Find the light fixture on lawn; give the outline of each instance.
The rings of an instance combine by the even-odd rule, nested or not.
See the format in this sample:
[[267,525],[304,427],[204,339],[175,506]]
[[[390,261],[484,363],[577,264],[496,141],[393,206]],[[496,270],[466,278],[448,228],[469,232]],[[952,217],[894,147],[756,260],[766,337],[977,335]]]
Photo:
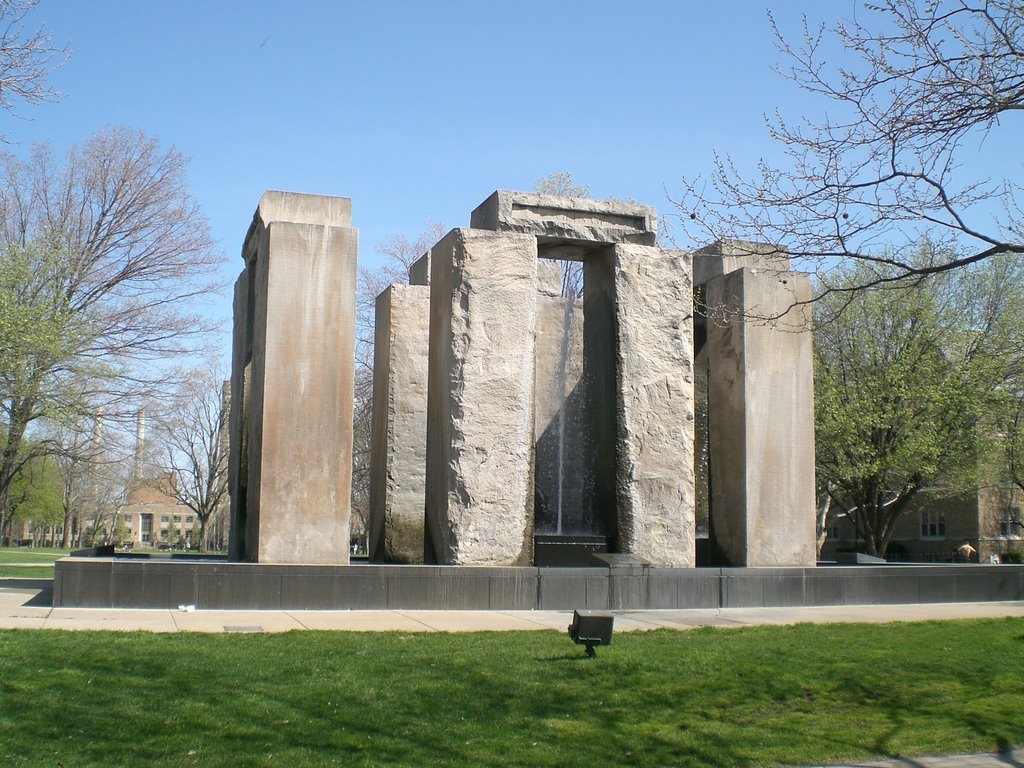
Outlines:
[[568,633],[571,639],[578,645],[585,645],[587,656],[591,658],[596,656],[595,647],[601,645],[609,645],[611,640],[614,618],[611,613],[585,610],[581,611],[574,611],[572,624],[568,628]]

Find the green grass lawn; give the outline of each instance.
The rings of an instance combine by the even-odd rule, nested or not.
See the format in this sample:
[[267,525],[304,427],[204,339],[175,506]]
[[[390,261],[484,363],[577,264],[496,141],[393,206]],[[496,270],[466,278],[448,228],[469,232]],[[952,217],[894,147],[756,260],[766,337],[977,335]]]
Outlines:
[[1024,743],[1024,619],[884,625],[822,625],[621,633],[591,661],[563,635],[552,632],[440,634],[294,632],[280,635],[103,633],[19,630],[0,632],[0,764],[7,766],[560,766],[760,766],[850,761],[875,756],[990,750]]
[[48,566],[17,566],[0,564],[0,577],[31,578],[35,579],[44,578],[53,578],[54,574],[54,568],[52,564]]
[[[52,578],[54,573],[53,564],[56,560],[67,555],[69,551],[55,548],[40,548],[19,547],[15,548],[0,548],[0,577],[43,578]],[[26,563],[34,564],[26,566]]]
[[52,548],[6,547],[0,549],[0,564],[9,563],[50,563],[67,555],[71,551]]

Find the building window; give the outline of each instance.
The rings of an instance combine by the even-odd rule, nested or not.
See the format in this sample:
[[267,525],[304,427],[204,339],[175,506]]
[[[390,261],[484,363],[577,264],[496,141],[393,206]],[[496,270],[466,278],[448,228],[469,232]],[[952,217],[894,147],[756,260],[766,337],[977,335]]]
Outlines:
[[169,515],[162,515],[161,518],[161,522],[163,523],[167,523],[171,520],[170,519]]
[[188,523],[192,523],[193,521],[193,517],[192,515],[188,515],[187,517],[186,515],[186,522]]
[[931,510],[922,512],[921,523],[921,538],[944,538],[946,533],[945,519],[943,513],[936,511]]
[[1000,529],[1000,536],[1009,537],[1021,537],[1021,524],[1017,516],[1008,510],[1003,512],[999,525]]
[[174,522],[176,523],[180,523],[181,521],[181,516],[179,515],[175,515],[174,518]]

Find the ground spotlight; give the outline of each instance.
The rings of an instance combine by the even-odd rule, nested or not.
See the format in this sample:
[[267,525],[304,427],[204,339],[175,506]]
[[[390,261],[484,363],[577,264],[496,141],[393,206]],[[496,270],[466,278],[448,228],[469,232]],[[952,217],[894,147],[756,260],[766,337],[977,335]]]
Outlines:
[[601,645],[610,645],[614,618],[611,613],[594,611],[583,611],[575,610],[572,623],[568,628],[568,633],[571,639],[578,645],[585,645],[587,656],[591,658],[596,656],[595,647]]

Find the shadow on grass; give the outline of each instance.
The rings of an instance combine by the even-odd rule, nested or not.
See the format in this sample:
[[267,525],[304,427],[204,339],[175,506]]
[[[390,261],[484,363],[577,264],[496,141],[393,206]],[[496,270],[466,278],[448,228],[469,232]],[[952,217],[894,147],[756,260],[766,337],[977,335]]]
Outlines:
[[0,712],[17,713],[0,722],[0,764],[6,754],[27,754],[38,764],[177,766],[336,765],[563,766],[753,766],[855,761],[869,757],[992,749],[1024,740],[1024,726],[1012,722],[1024,706],[1024,687],[1011,663],[1023,622],[899,627],[798,627],[624,634],[591,661],[560,632],[418,635],[321,632],[208,636],[0,631]]

